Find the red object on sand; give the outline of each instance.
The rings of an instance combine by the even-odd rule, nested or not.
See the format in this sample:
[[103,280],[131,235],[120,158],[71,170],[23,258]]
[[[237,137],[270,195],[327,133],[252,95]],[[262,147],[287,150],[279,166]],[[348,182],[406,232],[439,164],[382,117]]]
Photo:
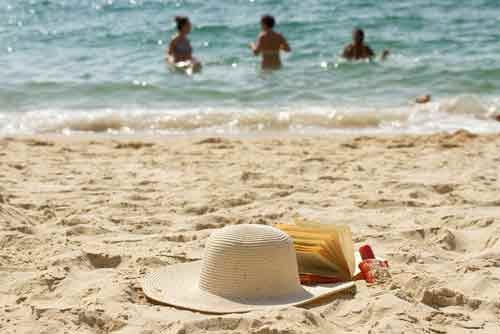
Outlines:
[[374,283],[377,281],[383,281],[391,277],[388,270],[389,266],[387,261],[385,261],[374,259],[368,259],[363,261],[359,264],[359,268],[364,278],[367,283]]
[[369,245],[364,245],[359,248],[359,252],[361,256],[362,260],[375,259],[375,257],[374,253],[372,249]]

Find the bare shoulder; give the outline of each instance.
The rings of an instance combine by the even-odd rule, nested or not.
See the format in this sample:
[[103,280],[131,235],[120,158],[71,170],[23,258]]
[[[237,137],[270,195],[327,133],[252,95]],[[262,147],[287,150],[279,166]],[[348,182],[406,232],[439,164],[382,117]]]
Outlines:
[[346,57],[350,56],[353,52],[353,45],[351,44],[349,44],[344,47],[343,56]]
[[279,32],[275,32],[275,36],[279,39],[282,40],[286,40],[286,39],[283,34]]
[[181,37],[177,34],[176,34],[172,36],[171,41],[172,43],[176,43],[180,38]]

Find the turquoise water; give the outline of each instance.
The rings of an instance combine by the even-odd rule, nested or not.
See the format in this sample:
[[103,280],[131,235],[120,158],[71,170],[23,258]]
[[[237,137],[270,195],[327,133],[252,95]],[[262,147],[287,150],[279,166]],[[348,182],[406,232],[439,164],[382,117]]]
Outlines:
[[[225,1],[203,0],[181,1],[155,0],[0,0],[0,133],[65,132],[158,132],[162,133],[267,131],[318,132],[354,131],[385,132],[427,132],[465,128],[475,131],[500,131],[500,124],[490,117],[500,112],[500,0],[457,1],[449,0],[391,2],[371,0],[345,1],[307,0]],[[285,69],[275,73],[261,73],[258,68],[259,60],[251,55],[246,45],[258,35],[260,14],[273,13],[278,21],[277,29],[288,38],[294,52],[284,57]],[[174,30],[173,15],[189,14],[194,26],[190,37],[197,57],[204,63],[203,73],[191,77],[170,72],[163,62],[164,50]],[[376,52],[389,47],[393,53],[385,63],[346,62],[338,58],[343,46],[350,41],[351,30],[355,25],[365,28],[367,42]],[[418,107],[409,103],[416,95],[433,94],[433,103]]]

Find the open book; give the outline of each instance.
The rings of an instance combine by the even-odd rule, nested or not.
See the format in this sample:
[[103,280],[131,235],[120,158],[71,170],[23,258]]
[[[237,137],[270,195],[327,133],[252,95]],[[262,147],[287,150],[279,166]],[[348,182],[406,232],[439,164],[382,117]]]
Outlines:
[[296,252],[301,280],[314,282],[345,281],[351,280],[360,273],[357,264],[358,260],[355,255],[351,231],[349,227],[345,225],[338,225],[326,224],[301,218],[296,218],[293,224],[277,224],[276,227],[286,233],[292,238]]

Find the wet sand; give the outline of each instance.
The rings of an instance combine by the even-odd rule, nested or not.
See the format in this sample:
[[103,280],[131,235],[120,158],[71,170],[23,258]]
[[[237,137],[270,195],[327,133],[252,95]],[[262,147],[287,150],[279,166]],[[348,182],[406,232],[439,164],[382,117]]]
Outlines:
[[[500,333],[500,135],[474,135],[461,131],[451,135],[380,137],[335,137],[209,138],[136,140],[40,138],[0,138],[0,332],[5,333],[324,333]],[[212,231],[225,225],[246,223],[269,224],[290,222],[297,211],[327,221],[347,223],[351,226],[357,246],[368,242],[378,255],[389,259],[392,281],[382,284],[357,283],[357,292],[309,309],[290,308],[223,316],[213,316],[152,304],[142,294],[140,282],[146,272],[157,267],[200,259],[205,241]]]

